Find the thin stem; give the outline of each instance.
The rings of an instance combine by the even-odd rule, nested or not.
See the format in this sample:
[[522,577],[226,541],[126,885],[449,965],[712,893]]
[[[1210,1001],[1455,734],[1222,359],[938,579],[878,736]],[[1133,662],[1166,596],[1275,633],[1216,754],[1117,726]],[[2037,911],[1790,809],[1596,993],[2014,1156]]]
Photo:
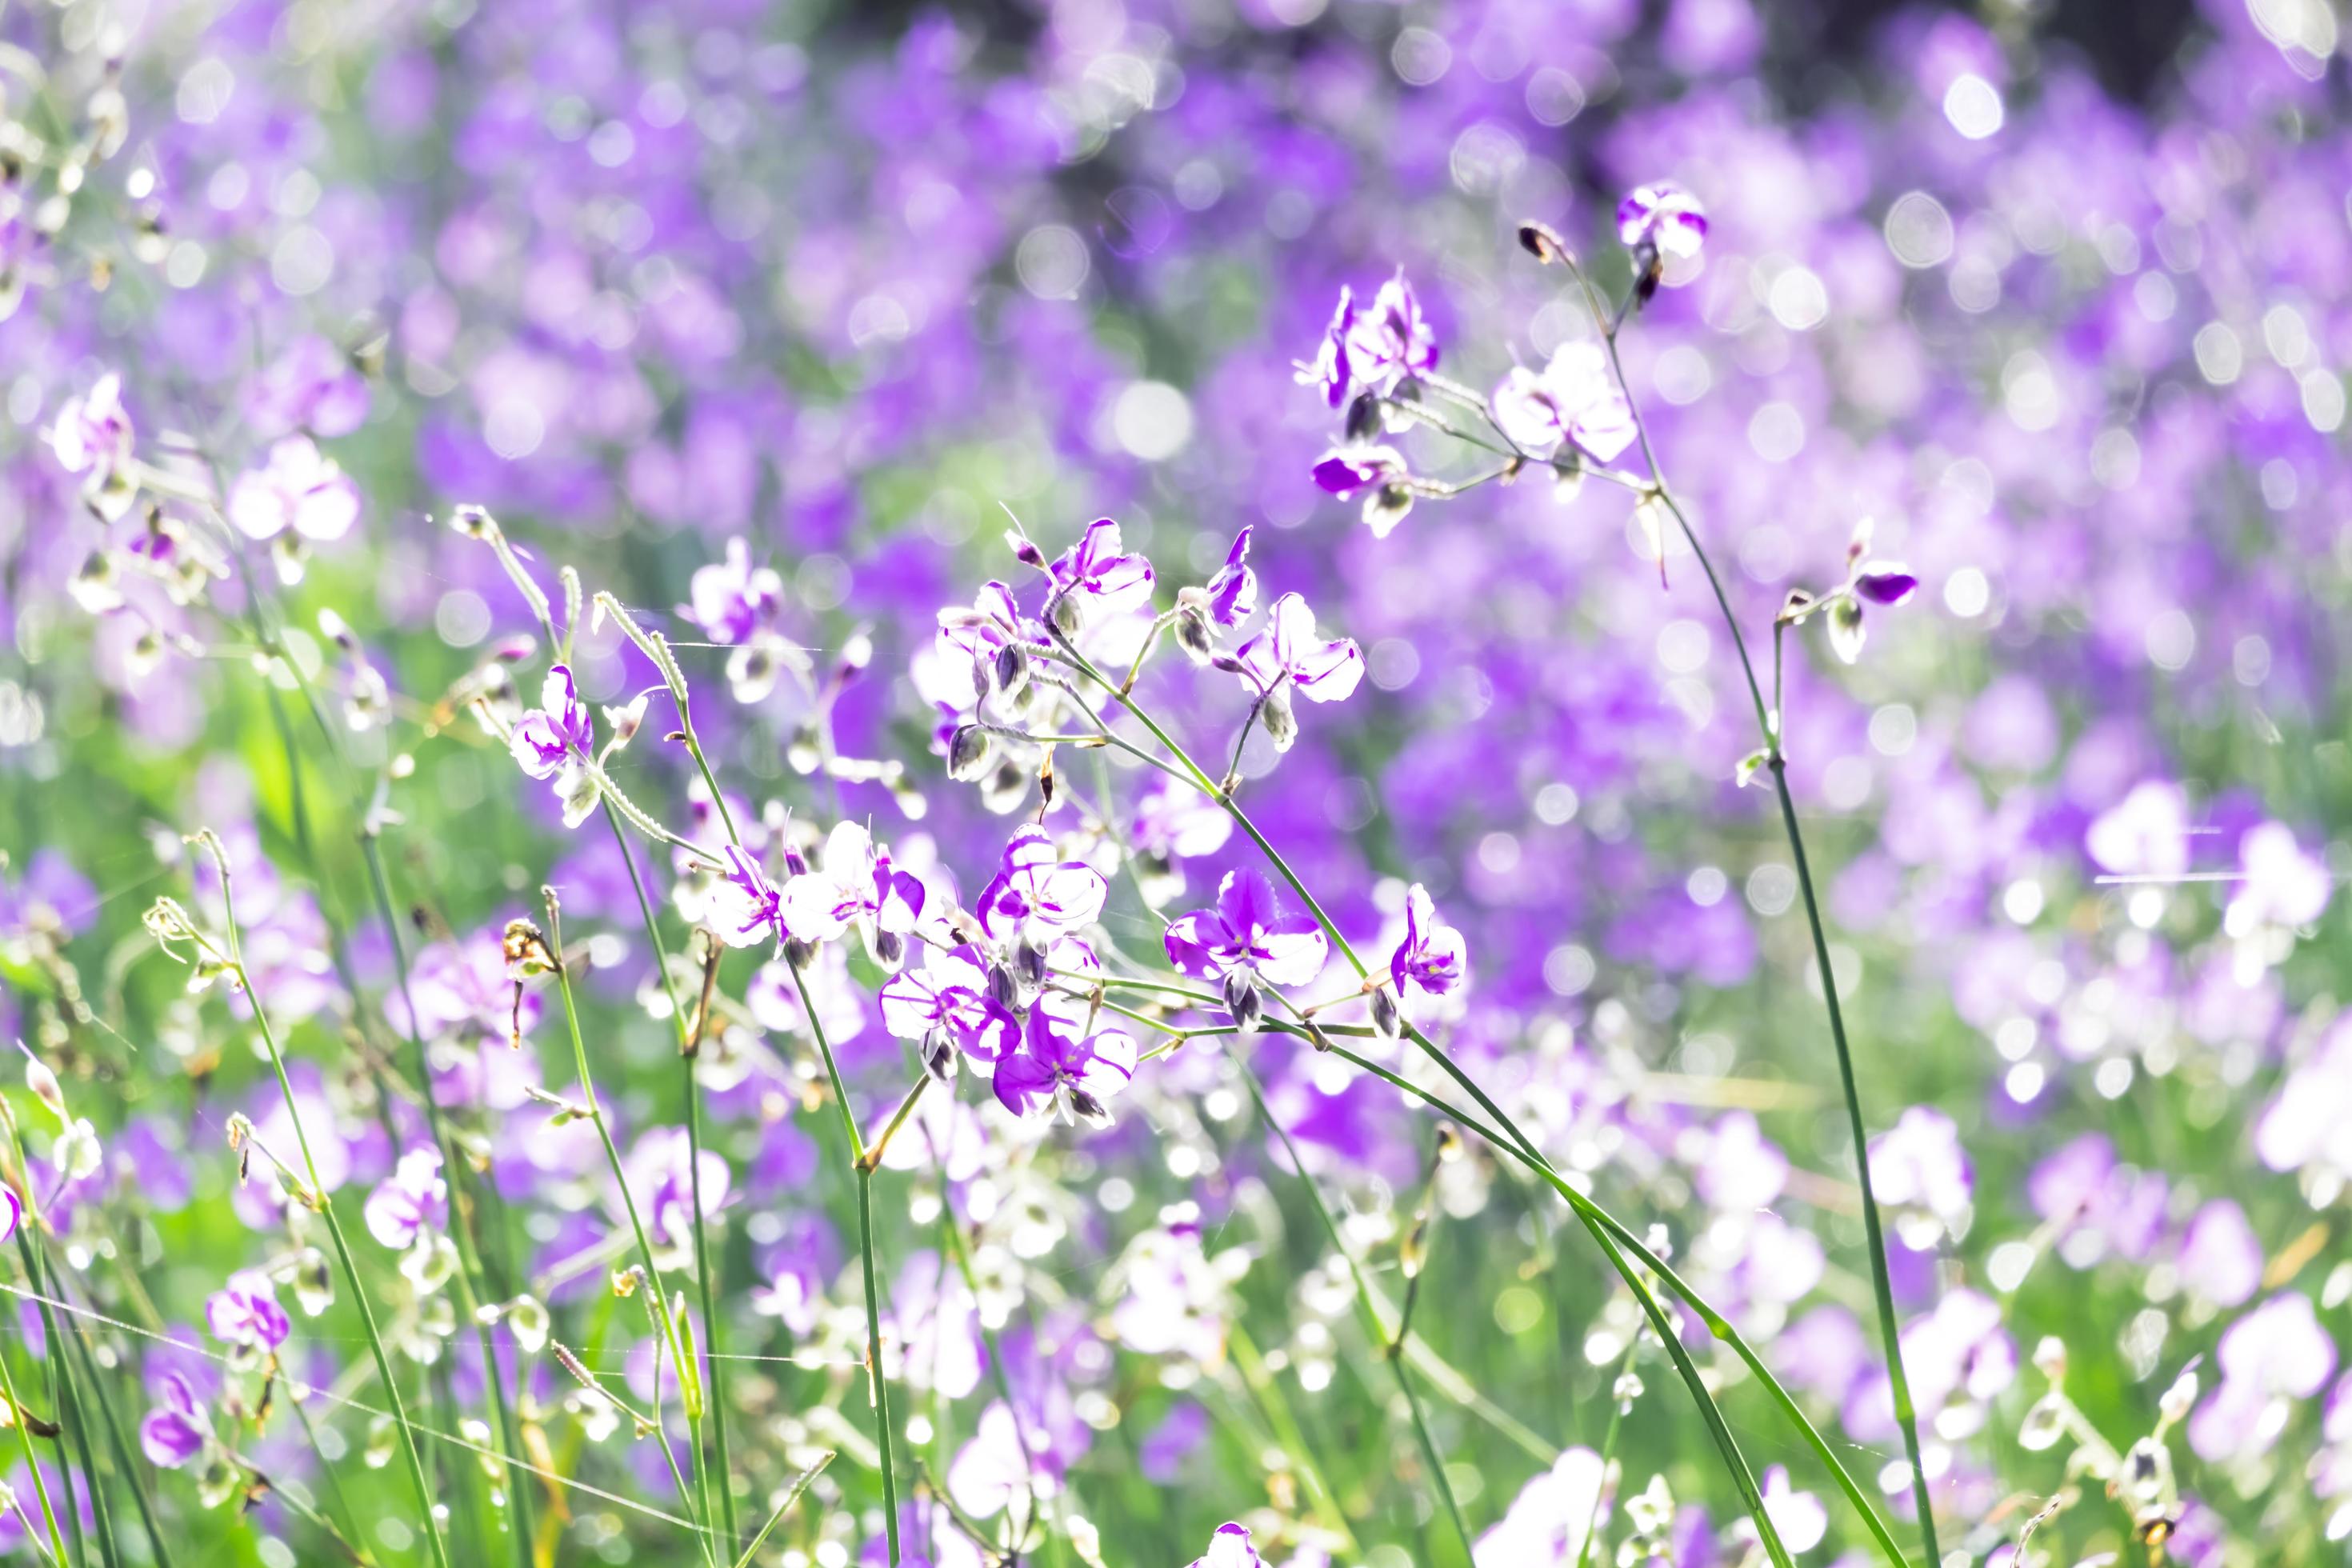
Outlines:
[[868,1334],[867,1357],[870,1403],[874,1413],[886,1513],[888,1568],[898,1568],[901,1554],[888,1385],[880,1339],[878,1291],[873,1232],[871,1194],[873,1174],[839,1068],[798,962],[787,960],[812,1037],[817,1044],[837,1102],[856,1181],[862,1269]]
[[[730,1544],[739,1538],[725,1413],[729,1396],[724,1341],[712,1288],[701,1186],[701,1115],[693,1047],[698,1042],[690,1032],[700,1026],[690,1024],[682,1008],[654,910],[616,814],[608,808],[605,815],[630,879],[643,921],[654,952],[680,1042],[688,1140],[690,1199],[693,1211],[692,1238],[698,1295],[709,1351],[705,1358],[709,1369],[713,1467],[716,1473],[725,1538]],[[720,807],[731,838],[735,830]]]
[[450,1560],[436,1513],[436,1507],[407,1415],[404,1398],[395,1379],[358,1270],[330,1196],[320,1178],[279,1045],[242,959],[241,942],[231,894],[232,877],[226,852],[207,830],[205,837],[218,869],[226,940],[239,989],[245,993],[269,1058],[309,1177],[310,1194],[323,1219],[354,1302],[396,1428],[433,1559],[439,1568],[450,1568]]
[[0,1394],[7,1399],[11,1424],[17,1432],[19,1442],[48,1533],[50,1555],[60,1566],[68,1563],[67,1551],[58,1522],[58,1511],[51,1500],[33,1445],[28,1423],[25,1418],[25,1406],[18,1395],[5,1354],[0,1354]]
[[[654,1292],[660,1310],[656,1314],[673,1363],[682,1382],[690,1374],[668,1307],[668,1294],[594,1085],[564,961],[559,904],[551,889],[544,890],[550,922],[548,945],[571,1039],[587,1120],[595,1127],[621,1198],[646,1276],[646,1287]],[[696,1534],[706,1562],[716,1566],[707,1516],[680,1478],[681,1498],[695,1522]],[[689,1432],[697,1462],[700,1459],[701,1437],[698,1424],[689,1423]],[[659,1405],[656,1407],[655,1435],[667,1455],[668,1440],[659,1423]]]
[[517,1550],[518,1568],[531,1568],[530,1504],[517,1427],[501,1377],[491,1329],[482,1321],[478,1310],[489,1292],[473,1229],[478,1211],[467,1199],[458,1152],[433,1092],[430,1069],[411,992],[408,962],[376,833],[363,828],[360,837],[378,911],[392,947],[395,976],[428,1130],[442,1158],[452,1193],[452,1231],[461,1264],[457,1276],[462,1310],[473,1321],[507,1471],[511,1530]]
[[1369,1333],[1382,1360],[1389,1365],[1410,1413],[1416,1437],[1433,1484],[1442,1498],[1467,1563],[1474,1556],[1472,1540],[1452,1483],[1430,1433],[1421,1402],[1405,1370],[1400,1351],[1408,1329],[1402,1318],[1393,1339],[1382,1325],[1363,1272],[1352,1250],[1348,1247],[1314,1180],[1305,1167],[1291,1136],[1269,1110],[1259,1081],[1246,1062],[1237,1054],[1233,1058],[1261,1119],[1279,1140],[1333,1247],[1345,1262],[1357,1290],[1359,1303]]

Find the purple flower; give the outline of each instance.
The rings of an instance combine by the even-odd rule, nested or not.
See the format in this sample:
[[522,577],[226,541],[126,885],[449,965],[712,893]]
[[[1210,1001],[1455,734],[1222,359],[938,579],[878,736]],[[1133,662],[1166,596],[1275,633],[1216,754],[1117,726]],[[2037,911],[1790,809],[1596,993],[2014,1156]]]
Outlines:
[[814,943],[837,938],[854,921],[870,929],[877,955],[890,968],[902,957],[904,937],[915,929],[927,894],[920,880],[911,873],[895,869],[887,847],[876,845],[867,830],[858,823],[842,822],[832,830],[822,851],[820,868],[793,878],[783,889],[780,911],[784,928],[802,940]]
[[975,690],[983,693],[990,689],[992,670],[1005,647],[1051,648],[1052,641],[1039,623],[1023,615],[1009,586],[993,579],[982,587],[971,607],[950,606],[938,611],[938,641],[942,649],[955,649],[973,663]]
[[525,711],[509,738],[512,754],[527,774],[539,779],[554,778],[554,792],[562,804],[565,826],[577,827],[593,810],[600,793],[589,755],[593,743],[593,723],[586,705],[579,699],[570,668],[558,663],[551,667],[542,687],[541,707]]
[[163,1371],[159,1375],[158,1405],[150,1410],[139,1426],[142,1449],[151,1462],[163,1468],[180,1468],[201,1453],[212,1432],[209,1417],[185,1377],[174,1371]]
[[992,1084],[999,1101],[1015,1115],[1026,1118],[1052,1109],[1058,1099],[1067,1114],[1099,1128],[1110,1125],[1108,1105],[1132,1079],[1139,1053],[1131,1036],[1112,1029],[1080,1037],[1087,1005],[1080,1000],[1048,994],[1032,1008],[1021,1050],[999,1058]]
[[711,641],[731,645],[745,641],[777,611],[782,602],[782,585],[779,574],[770,568],[751,568],[746,542],[740,537],[728,541],[723,562],[699,567],[690,578],[690,603],[686,611]]
[[1438,354],[1434,335],[1423,315],[1417,299],[1401,268],[1382,285],[1368,309],[1355,312],[1349,334],[1347,366],[1358,381],[1382,395],[1390,395],[1408,376],[1425,374],[1435,369]]
[[1637,432],[1631,408],[1600,345],[1580,341],[1561,344],[1540,373],[1516,366],[1496,387],[1489,402],[1497,425],[1516,446],[1538,458],[1551,458],[1565,442],[1604,465],[1616,458],[1636,439]]
[[1258,586],[1256,574],[1247,563],[1253,530],[1245,525],[1236,536],[1224,563],[1205,586],[1205,611],[1213,624],[1230,628],[1247,617],[1255,608]]
[[1318,386],[1328,407],[1339,408],[1347,403],[1353,379],[1349,344],[1355,323],[1355,309],[1351,290],[1343,284],[1334,312],[1312,362],[1295,362],[1296,379],[1300,384]]
[[1622,243],[1637,252],[1648,250],[1669,262],[1690,262],[1698,257],[1708,231],[1708,220],[1697,199],[1676,183],[1663,181],[1640,186],[1621,200],[1616,216]]
[[1459,931],[1440,922],[1432,900],[1422,884],[1414,883],[1406,893],[1406,933],[1391,958],[1391,978],[1401,998],[1408,984],[1432,996],[1445,995],[1466,982],[1466,947]]
[[1108,887],[1102,874],[1080,861],[1057,861],[1051,839],[1041,827],[1029,824],[1017,831],[1006,847],[999,872],[982,891],[974,910],[989,937],[1001,943],[1025,942],[1041,947],[1068,930],[1089,923],[1101,912]]
[[322,336],[310,333],[296,339],[263,373],[249,402],[251,425],[264,435],[275,435],[300,429],[328,439],[352,433],[363,423],[370,403],[369,386],[347,355]]
[[1162,777],[1138,801],[1129,828],[1129,841],[1139,854],[1164,861],[1175,858],[1192,858],[1213,854],[1229,841],[1234,825],[1228,815],[1193,787]]
[[110,521],[126,512],[138,489],[131,476],[134,440],[133,427],[121,401],[120,376],[110,373],[97,378],[87,394],[69,398],[60,408],[51,434],[51,448],[58,460],[69,473],[85,474],[82,495],[100,515]]
[[1190,1568],[1261,1568],[1261,1558],[1252,1543],[1251,1531],[1238,1523],[1229,1521],[1220,1526],[1213,1533],[1207,1551],[1192,1564]]
[[275,1352],[290,1334],[290,1321],[276,1299],[274,1285],[265,1274],[247,1269],[230,1276],[223,1289],[211,1295],[206,1303],[206,1323],[215,1339],[235,1347],[262,1352]]
[[1170,962],[1181,973],[1218,982],[1230,976],[1255,977],[1276,987],[1308,984],[1320,973],[1328,954],[1328,942],[1312,917],[1303,912],[1286,914],[1279,910],[1265,876],[1253,868],[1229,872],[1220,883],[1217,908],[1184,914],[1169,925],[1162,939]]
[[1918,586],[1918,579],[1897,563],[1874,561],[1864,564],[1854,576],[1854,589],[1863,597],[1876,605],[1890,606],[1900,605],[1909,598]]
[[447,1190],[438,1150],[427,1147],[404,1152],[392,1173],[375,1186],[363,1206],[363,1218],[372,1236],[383,1247],[403,1251],[413,1246],[420,1236],[446,1228],[447,1217]]
[[1124,553],[1118,523],[1106,517],[1090,523],[1078,542],[1052,563],[1049,569],[1054,587],[1049,603],[1058,616],[1082,611],[1081,620],[1133,611],[1150,605],[1155,579],[1152,566],[1141,553]]
[[994,1062],[1019,1046],[1020,1020],[991,996],[987,973],[981,953],[968,942],[950,950],[928,949],[922,967],[907,969],[882,986],[878,998],[886,1028],[897,1038],[919,1042],[939,1029],[962,1052],[981,1061]]
[[1318,702],[1341,701],[1353,693],[1365,668],[1362,655],[1354,641],[1344,637],[1323,642],[1317,637],[1314,615],[1299,594],[1290,592],[1274,602],[1265,626],[1234,651],[1237,661],[1261,694],[1270,694],[1286,679],[1302,695]]
[[2306,1295],[2283,1291],[2239,1320],[2222,1335],[2216,1356],[2221,1381],[2189,1417],[2188,1430],[2190,1447],[2210,1464],[2252,1458],[2266,1452],[2284,1432],[2295,1401],[2308,1401],[2324,1386],[2336,1363],[2336,1348]]
[[290,528],[303,539],[327,542],[341,538],[359,519],[360,497],[356,484],[304,434],[283,436],[272,445],[266,466],[241,474],[230,491],[226,514],[240,532],[257,542],[274,539]]
[[709,890],[704,920],[729,947],[749,947],[765,941],[781,940],[784,928],[780,894],[758,858],[730,842],[719,848],[728,868]]
[[21,1200],[12,1186],[0,1183],[0,1245],[13,1238],[22,1219],[23,1207]]
[[719,1212],[730,1187],[730,1173],[725,1157],[705,1147],[698,1163],[692,1160],[692,1143],[683,1127],[657,1127],[642,1133],[623,1165],[629,1190],[635,1199],[650,1238],[660,1248],[683,1248],[692,1241],[695,1218],[695,1176],[699,1173],[700,1213],[706,1218]]
[[1326,453],[1311,470],[1316,483],[1324,490],[1344,500],[1369,487],[1379,487],[1403,477],[1407,471],[1402,457],[1391,448],[1381,446],[1335,448]]

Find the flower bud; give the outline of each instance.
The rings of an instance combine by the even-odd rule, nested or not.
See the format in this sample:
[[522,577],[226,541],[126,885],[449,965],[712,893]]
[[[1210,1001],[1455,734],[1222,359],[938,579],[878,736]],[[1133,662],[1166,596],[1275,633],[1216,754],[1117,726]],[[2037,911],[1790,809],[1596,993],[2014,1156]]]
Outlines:
[[537,1353],[548,1344],[551,1326],[550,1316],[546,1308],[536,1297],[525,1294],[507,1304],[504,1316],[519,1347],[526,1353]]
[[1182,650],[1197,664],[1206,664],[1213,658],[1215,650],[1210,624],[1205,614],[1196,605],[1181,605],[1175,621],[1176,638]]
[[903,964],[905,954],[905,938],[900,932],[878,929],[874,934],[871,948],[873,958],[885,969],[895,972]]
[[1029,681],[1031,670],[1029,654],[1019,642],[1008,642],[996,653],[992,672],[996,689],[1008,699],[1017,696]]
[[1346,439],[1351,443],[1360,443],[1370,440],[1380,431],[1381,421],[1378,400],[1370,391],[1358,395],[1350,404],[1345,420]]
[[1085,1089],[1073,1085],[1067,1089],[1068,1107],[1076,1118],[1095,1128],[1102,1129],[1113,1126],[1113,1119],[1106,1105]]
[[990,765],[992,745],[989,734],[976,724],[962,724],[954,729],[949,741],[947,757],[947,773],[955,782],[973,782],[982,776]]
[[1008,1010],[1018,1008],[1020,997],[1020,988],[1011,972],[1002,964],[992,964],[987,971],[990,997],[999,1005]]
[[795,969],[806,969],[815,959],[815,947],[803,939],[794,936],[788,936],[782,943],[783,953],[789,965]]
[[1223,989],[1225,1006],[1237,1028],[1245,1033],[1255,1033],[1262,1027],[1263,1002],[1253,973],[1244,969],[1236,969],[1224,975]]
[[1386,988],[1373,990],[1370,998],[1371,1021],[1382,1038],[1393,1040],[1401,1037],[1404,1026],[1401,1010],[1393,994]]
[[1072,595],[1066,593],[1056,595],[1050,603],[1048,608],[1049,618],[1057,630],[1066,637],[1076,637],[1082,624],[1080,605]]
[[1047,955],[1044,948],[1028,942],[1022,942],[1015,946],[1013,956],[1020,980],[1026,985],[1032,987],[1042,985],[1047,977],[1048,972]]
[[1266,694],[1261,704],[1260,714],[1263,726],[1279,752],[1287,752],[1297,741],[1298,728],[1286,686],[1280,686]]
[[1005,537],[1016,558],[1022,564],[1039,570],[1046,569],[1047,563],[1040,547],[1024,534],[1014,531],[1008,530]]
[[61,1086],[54,1071],[46,1065],[27,1053],[26,1079],[27,1086],[37,1100],[58,1120],[61,1125],[69,1122]]
[[943,1028],[935,1027],[925,1036],[921,1049],[923,1069],[930,1078],[943,1085],[953,1082],[959,1069],[959,1058],[953,1042]]

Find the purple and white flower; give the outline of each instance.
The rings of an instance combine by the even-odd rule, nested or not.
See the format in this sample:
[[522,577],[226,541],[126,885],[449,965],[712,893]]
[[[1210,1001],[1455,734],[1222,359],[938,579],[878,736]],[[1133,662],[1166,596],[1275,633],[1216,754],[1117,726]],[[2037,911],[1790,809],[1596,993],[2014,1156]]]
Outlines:
[[1622,243],[1638,254],[1649,251],[1667,265],[1667,283],[1680,282],[1689,275],[1675,264],[1686,266],[1698,258],[1708,231],[1708,219],[1696,196],[1672,181],[1660,181],[1640,186],[1622,198],[1615,215]]
[[1467,983],[1466,946],[1459,931],[1441,922],[1425,888],[1417,882],[1408,889],[1405,906],[1406,926],[1404,936],[1391,955],[1389,973],[1400,999],[1410,987],[1430,996],[1445,996]]
[[440,1232],[446,1227],[448,1194],[439,1151],[427,1146],[404,1152],[391,1173],[373,1189],[363,1206],[363,1216],[371,1235],[384,1247],[406,1251],[423,1236]]
[[1490,406],[1497,425],[1515,445],[1535,457],[1550,458],[1566,444],[1601,464],[1613,461],[1638,436],[1632,410],[1600,345],[1578,340],[1560,345],[1540,373],[1520,366],[1510,371],[1490,396]]
[[833,827],[822,850],[819,868],[793,878],[783,889],[780,911],[784,929],[802,941],[816,943],[838,938],[854,921],[861,927],[877,959],[891,968],[903,960],[904,940],[919,921],[926,894],[922,882],[912,873],[896,869],[887,847],[877,845],[863,825],[845,821]]
[[1237,1522],[1228,1522],[1222,1525],[1213,1532],[1207,1551],[1192,1564],[1189,1568],[1261,1568],[1261,1558],[1252,1543],[1251,1531]]
[[730,842],[719,847],[727,868],[708,889],[703,913],[705,921],[729,947],[750,947],[764,942],[781,941],[785,930],[780,891],[769,877],[760,859]]
[[1351,290],[1343,284],[1335,310],[1312,361],[1295,363],[1296,379],[1299,384],[1318,387],[1328,406],[1337,409],[1347,404],[1354,376],[1349,346],[1355,325],[1355,307]]
[[1385,397],[1409,376],[1426,375],[1437,366],[1438,352],[1435,337],[1422,311],[1416,297],[1401,267],[1380,289],[1370,307],[1355,311],[1349,331],[1347,364],[1358,383]]
[[181,1468],[199,1455],[213,1434],[210,1417],[187,1379],[178,1372],[166,1370],[157,1374],[157,1403],[140,1423],[141,1449],[151,1462],[163,1468]]
[[1182,915],[1168,926],[1162,939],[1171,964],[1186,976],[1227,983],[1230,1000],[1234,985],[1258,981],[1278,988],[1309,984],[1322,970],[1328,956],[1328,941],[1310,914],[1281,910],[1264,875],[1245,868],[1227,874],[1220,883],[1216,907]]
[[554,779],[554,792],[562,805],[565,826],[577,827],[594,809],[600,795],[597,770],[590,755],[594,741],[593,721],[585,703],[579,698],[570,667],[560,663],[551,667],[543,683],[541,707],[526,711],[512,731],[509,746],[518,764],[533,779]]
[[1365,670],[1362,654],[1352,638],[1319,639],[1313,613],[1300,595],[1291,592],[1275,601],[1265,626],[1234,651],[1233,662],[1261,697],[1265,725],[1279,748],[1286,749],[1296,736],[1296,721],[1289,709],[1288,689],[1321,704],[1344,700],[1354,692]]
[[752,568],[745,541],[739,537],[729,540],[722,561],[697,568],[690,580],[688,614],[712,642],[733,645],[745,642],[774,616],[782,603],[782,586],[780,575],[769,567]]
[[1058,936],[1091,922],[1099,915],[1108,895],[1108,882],[1101,873],[1082,862],[1060,860],[1049,836],[1036,825],[1026,825],[1015,833],[1004,850],[999,872],[981,893],[974,910],[987,934],[999,944],[1044,947]]
[[1139,552],[1125,552],[1118,523],[1106,517],[1089,524],[1079,541],[1051,563],[1049,570],[1053,586],[1048,606],[1066,632],[1075,632],[1076,625],[1149,606],[1156,577],[1149,560]]
[[85,475],[82,494],[91,508],[109,521],[120,517],[128,510],[138,489],[133,475],[134,430],[121,399],[121,377],[110,372],[98,378],[87,393],[70,398],[61,406],[51,432],[50,447],[58,463],[69,472]]
[[347,534],[359,517],[360,495],[357,486],[307,435],[293,434],[273,442],[266,466],[243,472],[232,487],[226,510],[229,519],[245,536],[260,542],[272,540],[290,530],[303,539],[318,542],[332,542]]
[[885,1026],[896,1038],[921,1042],[938,1032],[966,1056],[992,1064],[1020,1045],[1021,1020],[992,996],[985,963],[980,952],[969,943],[947,950],[928,948],[922,966],[907,968],[883,985],[878,997]]
[[215,1339],[238,1349],[258,1352],[274,1352],[290,1334],[290,1321],[277,1299],[274,1285],[267,1275],[254,1270],[243,1270],[230,1276],[223,1289],[207,1298],[205,1311],[207,1329]]
[[1097,1127],[1111,1125],[1108,1105],[1130,1081],[1139,1054],[1132,1037],[1113,1028],[1085,1035],[1087,1003],[1076,999],[1048,994],[1031,1009],[1021,1049],[999,1058],[992,1086],[999,1102],[1017,1116],[1026,1118],[1053,1109],[1058,1101],[1066,1115]]

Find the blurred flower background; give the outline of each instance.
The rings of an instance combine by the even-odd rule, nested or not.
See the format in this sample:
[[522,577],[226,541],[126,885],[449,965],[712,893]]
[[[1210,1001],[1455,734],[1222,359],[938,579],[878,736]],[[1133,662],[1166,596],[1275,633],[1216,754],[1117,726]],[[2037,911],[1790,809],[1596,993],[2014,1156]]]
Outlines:
[[[670,1562],[847,1563],[1556,1568],[1887,1558],[1781,1400],[1812,1421],[1909,1562],[1924,1560],[1820,973],[1844,1002],[1898,1337],[1946,1562],[2338,1563],[2352,1552],[2351,1199],[2347,636],[2352,143],[2341,16],[2329,0],[1752,5],[1749,0],[1009,0],[968,5],[21,0],[0,14],[0,978],[10,1069],[0,1556],[100,1564]],[[1755,1474],[1768,1540],[1636,1293],[1538,1173],[1286,1022],[1286,991],[1354,1004],[1342,1047],[1450,1096],[1397,1009],[1752,1345],[1775,1386],[1686,1310],[1673,1330]],[[1113,743],[1031,742],[1082,643],[1249,813]],[[1819,964],[1743,675],[1790,595],[1846,584],[1826,623],[1790,627],[1772,704],[1826,923]],[[1404,409],[1334,438],[1363,385],[1468,389],[1512,471]],[[1651,448],[1721,574],[1726,605],[1643,487]],[[1521,248],[1526,220],[1559,236],[1608,301]],[[1148,746],[1108,683],[1097,727]]]

